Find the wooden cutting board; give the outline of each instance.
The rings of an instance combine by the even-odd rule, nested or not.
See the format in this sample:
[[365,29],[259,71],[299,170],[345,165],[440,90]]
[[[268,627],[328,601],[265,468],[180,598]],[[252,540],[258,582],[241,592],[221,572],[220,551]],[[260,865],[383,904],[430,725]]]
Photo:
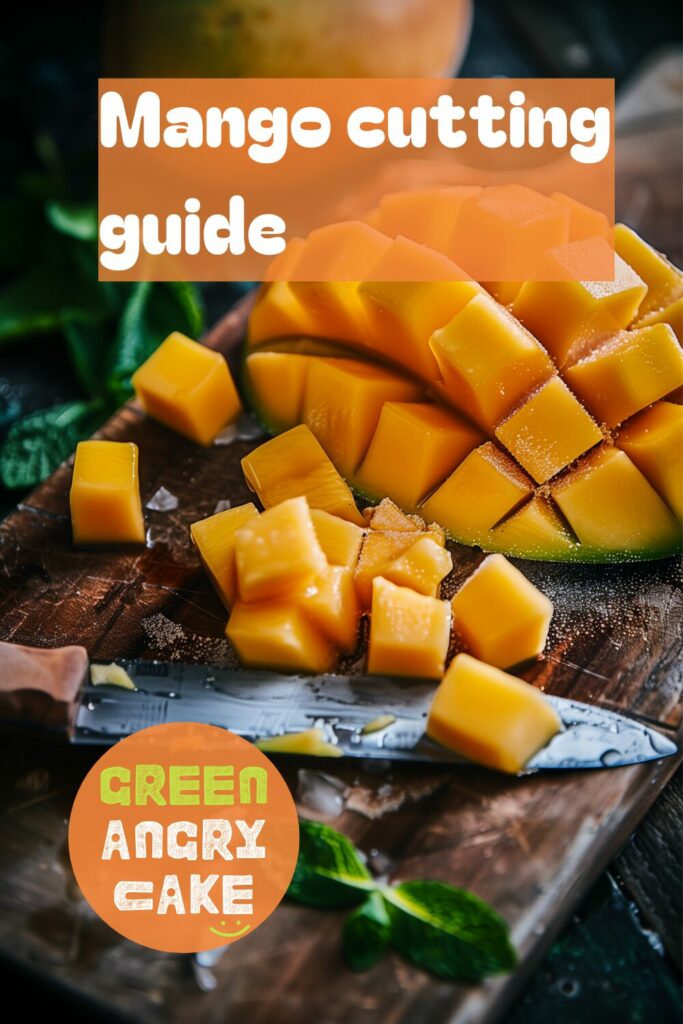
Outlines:
[[[330,771],[350,786],[346,811],[334,823],[397,879],[433,878],[470,888],[488,901],[509,921],[522,964],[515,973],[477,986],[454,985],[422,973],[392,953],[370,972],[352,975],[340,958],[341,913],[312,910],[284,902],[264,927],[232,947],[214,969],[216,988],[200,994],[186,958],[156,953],[123,940],[95,917],[79,896],[68,868],[65,827],[74,793],[97,752],[13,739],[4,741],[0,762],[0,953],[74,989],[94,1003],[143,1022],[214,1022],[243,1019],[253,1024],[459,1022],[498,1020],[583,894],[639,822],[676,767],[676,758],[629,768],[508,779],[474,767],[385,769],[369,776],[358,763],[283,761],[283,770],[295,789],[300,768]],[[201,449],[152,422],[132,403],[118,412],[100,432],[104,438],[135,441],[140,447],[143,503],[162,485],[179,498],[177,511],[148,513],[149,545],[139,553],[85,552],[72,549],[68,513],[69,464],[62,466],[0,525],[0,639],[41,646],[84,643],[93,659],[135,656],[234,664],[224,633],[225,615],[200,567],[188,536],[188,524],[212,513],[221,498],[237,504],[249,498],[238,462],[255,441]],[[554,601],[556,610],[546,657],[524,674],[542,689],[641,717],[672,734],[680,727],[683,684],[681,593],[676,561],[640,565],[568,566],[526,562],[521,567]],[[244,300],[208,334],[209,345],[233,354],[242,337],[250,300]],[[483,556],[455,545],[452,590]]]

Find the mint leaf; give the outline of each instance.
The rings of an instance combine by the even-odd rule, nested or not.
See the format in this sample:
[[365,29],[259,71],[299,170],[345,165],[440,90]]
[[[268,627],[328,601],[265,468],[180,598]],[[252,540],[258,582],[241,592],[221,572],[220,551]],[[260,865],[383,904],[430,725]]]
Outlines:
[[186,282],[165,282],[164,286],[174,298],[183,316],[189,336],[196,339],[204,331],[205,312],[201,294],[193,284]]
[[48,221],[54,229],[61,233],[82,241],[96,240],[98,233],[97,209],[94,203],[81,203],[50,200],[45,204],[45,213]]
[[391,922],[391,943],[408,959],[422,968],[449,979],[476,982],[489,975],[511,970],[516,964],[516,954],[510,942],[507,924],[487,903],[468,891],[435,881],[413,881],[385,888],[382,892]]
[[29,489],[41,481],[71,454],[79,440],[89,436],[102,420],[104,407],[101,402],[76,401],[32,413],[11,425],[0,451],[0,480],[9,489]]
[[70,359],[74,372],[86,394],[92,397],[103,394],[106,384],[106,361],[109,341],[112,331],[111,325],[101,318],[75,310],[66,310],[62,312],[61,323],[67,353]]
[[344,923],[342,934],[342,946],[346,963],[354,970],[366,970],[378,963],[387,949],[391,932],[391,921],[380,893],[375,891],[368,896],[364,903],[350,914]]
[[370,874],[355,848],[347,837],[324,824],[300,819],[300,846],[296,868],[287,894],[297,901],[314,906],[332,908],[348,907],[357,904],[375,887]]

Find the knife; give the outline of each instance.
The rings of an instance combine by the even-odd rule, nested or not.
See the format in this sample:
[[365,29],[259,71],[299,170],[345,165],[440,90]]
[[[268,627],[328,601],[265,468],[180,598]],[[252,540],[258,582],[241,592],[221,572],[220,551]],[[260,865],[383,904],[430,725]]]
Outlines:
[[[45,729],[64,734],[75,744],[111,744],[140,729],[162,723],[194,721],[222,727],[252,741],[317,727],[347,756],[433,763],[465,763],[458,754],[431,741],[423,732],[436,685],[434,681],[368,676],[323,675],[311,677],[151,660],[117,659],[137,688],[130,691],[114,685],[91,685],[88,656],[84,648],[35,649],[0,642],[0,717],[15,726]],[[667,736],[635,719],[569,699],[546,695],[565,727],[527,763],[526,770],[618,767],[674,755],[678,748]],[[374,732],[363,729],[380,716],[388,723]]]

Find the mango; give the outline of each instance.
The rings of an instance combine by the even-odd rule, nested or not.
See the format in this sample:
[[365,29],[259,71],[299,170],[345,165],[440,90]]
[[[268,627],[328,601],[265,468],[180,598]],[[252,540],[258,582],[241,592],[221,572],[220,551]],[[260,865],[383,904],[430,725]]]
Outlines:
[[589,449],[604,439],[600,429],[559,376],[554,376],[534,393],[495,430],[498,439],[537,483],[541,484],[550,479]]
[[364,525],[363,518],[357,509],[350,490],[314,436],[305,425],[300,425],[266,442],[243,458],[241,465],[248,484],[255,491],[264,507],[268,508],[291,497],[302,495],[306,497],[311,508],[320,508],[360,526]]
[[514,566],[501,554],[492,554],[485,559],[454,596],[451,602],[454,626],[474,656],[496,667],[505,668],[538,656],[544,649],[553,612],[552,602],[543,594]]
[[456,224],[464,202],[481,191],[478,186],[455,186],[447,188],[418,188],[385,194],[381,199],[374,225],[382,232],[392,237],[402,236],[448,256],[453,248],[453,238]]
[[310,729],[266,738],[257,741],[255,745],[265,753],[277,753],[296,754],[308,756],[333,757],[340,757],[344,755],[342,749],[326,740],[323,730],[317,726]]
[[[647,286],[617,254],[614,258],[615,273],[613,281],[554,280],[548,281],[528,281],[523,284],[512,306],[512,312],[543,344],[560,367],[588,351],[599,341],[627,327],[635,317],[647,291]],[[584,257],[586,242],[572,242],[551,254],[556,271],[570,274],[573,261]],[[603,239],[595,239],[602,248],[609,244]]]
[[559,192],[554,192],[549,196],[553,201],[565,207],[569,213],[569,229],[568,238],[569,242],[579,241],[596,237],[609,237],[611,228],[608,219],[604,213],[600,212],[570,196]]
[[315,579],[312,585],[298,599],[302,610],[309,620],[344,653],[351,653],[356,646],[360,615],[360,607],[354,583],[353,571],[349,568],[340,566],[329,566]]
[[643,317],[663,309],[683,296],[683,273],[669,262],[664,255],[658,252],[642,239],[631,228],[619,223],[614,230],[614,244],[617,253],[635,272],[647,286],[647,293],[638,311],[638,323]]
[[318,541],[327,559],[330,564],[355,569],[359,556],[364,534],[363,529],[355,524],[326,512],[321,509],[311,509],[311,516]]
[[390,498],[383,498],[378,505],[369,507],[363,510],[363,514],[370,528],[374,530],[395,531],[399,532],[408,531],[412,532],[424,530],[426,525],[423,519],[417,515],[404,513]]
[[145,542],[145,529],[139,488],[138,447],[135,443],[98,440],[80,441],[76,450],[69,498],[73,539],[74,545],[139,544]]
[[609,427],[615,427],[629,417],[683,384],[683,352],[671,327],[665,323],[617,334],[583,359],[566,369],[567,381],[595,417]]
[[639,319],[638,326],[649,326],[660,323],[668,324],[674,331],[680,343],[683,344],[683,296],[665,307],[650,313]]
[[312,357],[294,353],[276,352],[253,352],[247,358],[248,372],[255,403],[258,402],[259,415],[264,419],[272,432],[278,433],[295,426],[300,422],[307,376]]
[[208,445],[224,426],[236,418],[241,409],[241,403],[224,357],[177,332],[173,332],[133,374],[132,382],[139,400],[147,413],[168,427],[203,445]]
[[589,557],[591,553],[609,557],[610,552],[629,551],[645,557],[653,557],[680,549],[680,531],[674,515],[626,453],[613,447],[603,446],[587,456],[572,470],[551,486],[551,493]]
[[540,692],[529,684],[465,654],[457,654],[435,693],[429,713],[426,730],[428,735],[437,742],[478,763],[508,773],[520,773],[529,760],[562,729],[561,721],[552,706]]
[[441,583],[451,570],[453,565],[451,554],[430,535],[419,536],[403,553],[383,567],[382,576],[397,585],[411,588],[419,593],[438,598]]
[[675,513],[679,520],[683,520],[683,473],[680,468],[683,455],[683,406],[667,401],[660,401],[637,415],[623,427],[618,436],[618,445],[628,456]]
[[299,497],[287,500],[246,522],[235,533],[235,562],[239,594],[244,603],[280,597],[308,584],[327,569],[327,561],[318,541],[306,499]]
[[237,600],[231,614],[225,631],[243,666],[276,671],[320,673],[329,671],[334,663],[335,653],[332,643],[316,629],[304,611],[289,599],[283,598],[252,603]]
[[262,285],[249,318],[248,337],[250,344],[255,345],[272,338],[304,335],[315,336],[315,321],[292,291],[289,284],[284,280]]
[[390,564],[411,547],[415,540],[415,534],[405,531],[379,531],[371,530],[365,538],[354,574],[356,589],[362,608],[367,611],[371,606],[373,581],[376,577],[381,575],[385,567]]
[[460,416],[434,403],[387,402],[383,405],[378,424],[366,456],[353,479],[357,489],[371,497],[387,496],[406,510],[414,511],[427,494],[447,476],[483,438],[480,432]]
[[420,594],[409,588],[397,586],[380,576],[373,580],[372,603],[367,669],[369,673],[428,678],[440,678],[443,673],[450,635],[450,610],[448,602]]
[[519,509],[500,522],[490,533],[488,546],[509,553],[513,556],[549,560],[557,560],[563,557],[575,555],[579,550],[577,541],[554,505],[547,497],[537,494]]
[[533,388],[541,384],[552,375],[554,368],[546,352],[509,312],[489,295],[483,293],[473,298],[452,320],[431,336],[430,344],[443,378],[443,391],[450,400],[484,428],[491,429]]
[[304,396],[302,418],[340,472],[348,478],[355,472],[368,449],[386,402],[418,401],[422,396],[422,390],[415,382],[376,364],[346,359],[313,359],[309,370]]
[[422,515],[441,524],[452,538],[462,543],[476,545],[485,542],[488,531],[532,494],[533,484],[512,460],[488,441],[470,453],[450,476],[421,506]]
[[205,569],[218,595],[229,611],[237,596],[237,581],[235,561],[235,535],[242,526],[259,515],[258,511],[252,502],[228,509],[191,524],[190,534]]

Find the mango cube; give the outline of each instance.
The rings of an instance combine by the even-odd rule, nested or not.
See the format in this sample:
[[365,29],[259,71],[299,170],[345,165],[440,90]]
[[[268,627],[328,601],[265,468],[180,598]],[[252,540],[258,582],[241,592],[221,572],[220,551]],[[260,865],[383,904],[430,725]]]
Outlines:
[[248,603],[238,600],[233,609],[225,632],[243,665],[247,667],[274,670],[319,673],[329,671],[334,661],[334,650],[331,642],[318,631],[300,607],[289,599]]
[[683,352],[671,327],[664,323],[617,334],[588,356],[566,369],[566,380],[598,420],[610,427],[614,427],[653,402],[665,396],[683,384]]
[[418,188],[385,194],[380,201],[376,223],[379,230],[392,237],[403,236],[443,254],[450,253],[456,224],[464,202],[480,191],[479,186],[455,186],[447,188]]
[[666,259],[664,255],[658,252],[624,224],[617,224],[614,230],[614,241],[616,252],[635,272],[647,286],[647,293],[638,311],[638,321],[645,316],[669,305],[683,295],[683,273]]
[[76,450],[70,494],[70,506],[74,545],[145,543],[145,529],[139,489],[137,444],[99,440],[80,441]]
[[408,549],[383,568],[382,573],[383,577],[400,586],[411,588],[419,593],[438,598],[440,585],[452,568],[452,558],[450,553],[430,536],[425,534],[414,541]]
[[303,405],[303,420],[342,474],[348,478],[355,472],[366,453],[385,403],[392,401],[419,401],[424,391],[415,382],[376,364],[349,359],[318,359],[310,367]]
[[354,570],[358,561],[364,533],[362,528],[352,523],[319,509],[311,509],[311,516],[318,540],[328,561],[332,565],[343,566]]
[[674,515],[625,452],[609,446],[603,446],[590,454],[565,476],[561,477],[551,488],[552,495],[581,543],[589,549],[607,553],[626,549],[642,557],[656,557],[658,553],[669,551],[679,543],[680,531]]
[[366,610],[370,608],[372,597],[373,580],[382,574],[384,568],[407,550],[414,543],[416,535],[408,531],[377,531],[371,530],[366,536],[361,551],[360,557],[354,573],[354,577],[356,588],[362,607]]
[[532,494],[533,486],[531,481],[508,456],[489,441],[472,451],[448,478],[421,506],[421,514],[441,524],[452,538],[463,543],[478,544],[486,539],[488,531]]
[[254,402],[257,406],[260,414],[277,433],[299,424],[308,370],[314,357],[288,352],[253,352],[247,358],[247,368]]
[[315,626],[339,648],[346,653],[351,653],[356,646],[360,614],[360,608],[355,586],[352,569],[340,566],[329,566],[315,580],[311,587],[298,600],[302,610]]
[[190,525],[190,534],[205,569],[216,591],[228,610],[232,607],[237,596],[237,582],[235,562],[235,534],[242,526],[259,515],[258,511],[252,502],[217,513]]
[[559,556],[577,551],[577,542],[551,502],[543,495],[535,495],[532,499],[494,528],[491,534],[491,540],[494,547],[502,548],[519,557],[529,557],[548,560],[557,559]]
[[455,413],[433,403],[386,402],[382,409],[377,428],[365,458],[355,477],[356,487],[370,496],[387,496],[405,509],[415,509],[421,500],[455,468],[482,439],[481,433],[468,422]]
[[439,375],[434,357],[429,347],[429,339],[434,331],[452,319],[472,297],[481,291],[481,287],[460,268],[445,257],[405,238],[398,238],[373,270],[373,280],[364,281],[359,287],[359,294],[367,309],[372,347],[387,357],[404,365],[429,382],[437,380]]
[[478,763],[508,773],[520,772],[533,755],[545,746],[562,727],[559,717],[545,697],[531,685],[465,654],[459,654],[454,658],[433,699],[426,727],[427,734],[437,742]]
[[447,602],[417,593],[412,589],[398,586],[379,576],[373,582],[373,589],[368,658],[368,673],[428,678],[440,678],[443,673],[450,637],[450,609]]
[[605,214],[579,201],[572,197],[559,192],[553,192],[549,198],[555,202],[565,207],[569,212],[569,242],[578,241],[596,237],[608,237],[610,232],[610,222]]
[[661,401],[637,415],[620,431],[617,441],[618,445],[625,452],[678,517],[683,520],[683,407],[671,402]]
[[250,344],[255,345],[265,340],[279,337],[300,336],[315,336],[315,324],[314,319],[295,295],[286,281],[280,280],[269,284],[262,285],[250,315],[248,336]]
[[[646,285],[638,276],[619,256],[614,255],[614,280],[584,281],[574,279],[545,281],[525,281],[512,305],[512,312],[545,346],[560,366],[589,350],[600,340],[626,328],[634,318],[646,293]],[[609,250],[607,240],[600,238],[587,241],[573,242],[553,252],[551,256],[558,275],[564,272],[569,279],[577,272],[574,266],[590,260],[590,249],[593,245],[598,251],[598,258],[602,258],[599,250]]]
[[250,602],[283,596],[309,583],[327,568],[327,561],[317,538],[306,499],[299,497],[287,500],[245,523],[235,534],[235,557],[239,594],[243,602]]
[[650,313],[638,320],[638,326],[649,326],[660,323],[668,324],[674,331],[680,343],[683,344],[683,296],[665,307]]
[[541,485],[603,439],[602,432],[560,377],[554,376],[499,425],[495,432],[497,438],[511,453],[525,470]]
[[310,508],[320,508],[360,526],[364,526],[364,521],[355,504],[352,493],[317,440],[306,425],[302,424],[261,445],[242,459],[242,468],[248,484],[256,493],[264,507],[268,508],[294,496],[306,496]]
[[543,594],[514,566],[502,554],[493,554],[486,558],[455,595],[451,603],[455,628],[465,641],[474,656],[500,668],[506,668],[539,655],[544,648],[553,611],[552,602]]
[[489,295],[482,293],[474,298],[449,322],[432,336],[430,344],[443,378],[443,390],[450,400],[485,428],[491,429],[531,390],[549,378],[554,369],[548,355],[532,335],[502,306]]
[[306,756],[337,757],[343,756],[342,749],[326,740],[323,730],[317,726],[310,729],[266,738],[257,741],[256,746],[265,753],[276,753],[297,754]]
[[241,408],[239,397],[224,357],[177,332],[173,332],[134,373],[132,380],[137,396],[147,413],[168,427],[201,444],[208,445],[224,426],[237,417]]
[[406,531],[415,532],[424,530],[426,525],[423,519],[418,515],[404,513],[390,498],[383,498],[378,505],[364,509],[363,513],[371,530],[401,532]]

